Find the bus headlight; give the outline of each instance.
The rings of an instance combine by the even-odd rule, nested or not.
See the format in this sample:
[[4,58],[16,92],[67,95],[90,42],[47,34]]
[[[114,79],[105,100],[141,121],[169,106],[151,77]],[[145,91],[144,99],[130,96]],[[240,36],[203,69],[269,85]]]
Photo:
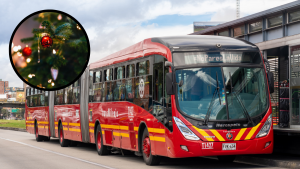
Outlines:
[[179,118],[175,117],[173,117],[176,124],[180,131],[186,139],[191,140],[200,140],[200,138],[193,133]]
[[272,113],[271,116],[270,114],[268,118],[261,129],[257,135],[256,138],[259,138],[265,136],[269,133],[272,123]]

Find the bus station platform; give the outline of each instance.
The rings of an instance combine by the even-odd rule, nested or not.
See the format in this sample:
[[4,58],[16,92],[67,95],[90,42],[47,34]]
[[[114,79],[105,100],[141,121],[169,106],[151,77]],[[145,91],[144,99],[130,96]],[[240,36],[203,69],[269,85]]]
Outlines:
[[237,156],[236,160],[234,161],[246,163],[259,164],[263,165],[268,166],[283,168],[300,168],[300,155],[295,155],[280,153],[272,153],[274,154],[258,155],[245,155]]

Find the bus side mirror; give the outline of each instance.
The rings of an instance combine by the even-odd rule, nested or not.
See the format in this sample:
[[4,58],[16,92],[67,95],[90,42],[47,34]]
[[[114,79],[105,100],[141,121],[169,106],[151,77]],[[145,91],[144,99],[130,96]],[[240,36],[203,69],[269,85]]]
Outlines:
[[173,81],[173,73],[167,73],[166,76],[166,91],[168,95],[174,95],[175,93],[175,86],[172,84],[174,84]]
[[267,74],[268,78],[269,90],[270,93],[274,93],[274,76],[272,72],[268,72]]

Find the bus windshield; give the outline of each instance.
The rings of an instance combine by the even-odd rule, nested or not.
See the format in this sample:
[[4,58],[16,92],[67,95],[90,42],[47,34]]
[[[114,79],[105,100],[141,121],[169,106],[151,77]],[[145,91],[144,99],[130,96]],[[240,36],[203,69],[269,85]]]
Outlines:
[[[209,67],[195,68],[177,69],[175,73],[176,74],[177,96],[179,107],[182,113],[197,119],[204,120],[209,111],[209,116],[208,120],[227,120],[242,119],[259,115],[266,109],[268,104],[266,83],[265,82],[264,69],[256,67],[227,67]],[[211,105],[211,110],[208,109]]]

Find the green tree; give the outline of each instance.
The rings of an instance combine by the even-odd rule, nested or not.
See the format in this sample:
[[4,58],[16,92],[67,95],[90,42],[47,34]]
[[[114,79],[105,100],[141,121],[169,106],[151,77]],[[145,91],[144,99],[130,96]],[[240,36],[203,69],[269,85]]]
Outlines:
[[1,109],[2,119],[5,118],[10,117],[10,114],[8,110],[6,109]]
[[[40,14],[33,19],[41,24],[41,28],[32,29],[33,37],[21,39],[21,42],[26,43],[31,43],[32,54],[30,55],[31,61],[26,67],[19,69],[21,76],[28,80],[30,84],[40,87],[45,87],[49,89],[54,89],[66,85],[71,82],[75,80],[75,79],[85,67],[84,67],[88,60],[88,41],[84,33],[77,23],[73,20],[67,16],[54,12],[46,12]],[[41,39],[45,34],[49,35],[53,39],[53,44],[50,48],[45,48],[41,46]],[[54,68],[59,70],[59,72],[56,81],[52,78],[50,68]],[[53,87],[48,81],[49,79],[56,84]],[[29,74],[35,74],[35,76],[31,78],[28,77]],[[61,15],[61,19],[59,21],[58,16]],[[57,54],[53,54],[53,50],[55,50]],[[39,58],[40,55],[40,61],[38,64]]]

